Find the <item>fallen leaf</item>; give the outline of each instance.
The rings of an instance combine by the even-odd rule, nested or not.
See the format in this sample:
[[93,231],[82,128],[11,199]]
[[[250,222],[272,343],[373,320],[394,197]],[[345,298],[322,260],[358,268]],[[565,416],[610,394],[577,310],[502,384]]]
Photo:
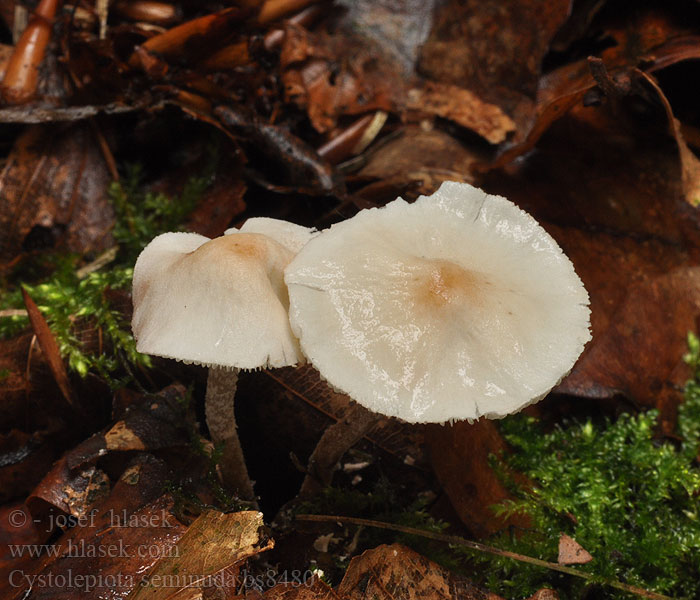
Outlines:
[[593,557],[577,542],[572,538],[565,534],[561,534],[559,541],[558,554],[558,563],[563,565],[580,564],[586,564],[592,561]]
[[681,166],[681,172],[684,194],[687,202],[696,208],[700,204],[700,161],[689,148],[684,139],[681,129],[680,122],[675,118],[671,105],[656,81],[649,75],[637,69],[637,73],[642,77],[653,87],[664,107],[669,123],[670,128],[678,146]]
[[125,410],[120,419],[101,432],[95,434],[67,452],[64,457],[70,471],[91,464],[111,452],[123,452],[147,450],[151,451],[188,446],[191,442],[187,420],[192,418],[184,411],[181,403],[186,394],[185,388],[179,384],[173,384],[162,390],[157,394],[139,395]]
[[450,0],[438,8],[430,35],[421,48],[418,66],[421,73],[433,80],[466,88],[483,100],[498,106],[522,128],[531,118],[541,70],[541,63],[557,30],[569,16],[572,3],[568,0],[545,3],[529,0],[505,3],[494,0],[485,1],[471,0]]
[[352,559],[345,575],[336,592],[343,598],[349,600],[364,600],[368,598],[379,600],[394,600],[398,598],[413,600],[428,598],[432,600],[459,598],[466,600],[500,600],[500,597],[477,588],[467,580],[455,576],[444,568],[406,547],[398,544],[380,546]]
[[229,582],[216,580],[216,575],[232,565],[273,547],[273,541],[263,533],[263,514],[255,511],[249,511],[227,514],[209,510],[196,519],[178,541],[172,554],[164,556],[157,562],[130,596],[131,600],[176,598],[180,600],[187,598],[193,589],[213,586],[240,588],[240,578],[233,576]]
[[187,230],[212,238],[220,236],[230,225],[233,220],[244,212],[246,208],[244,197],[247,187],[237,169],[226,169],[218,172],[215,181],[188,218]]
[[[665,136],[665,114],[659,115],[659,127],[635,127],[610,108],[577,108],[544,137],[535,152],[510,172],[487,177],[483,185],[488,191],[505,196],[535,216],[553,236],[573,262],[591,297],[593,338],[568,377],[560,385],[557,391],[582,397],[608,399],[621,395],[637,405],[660,408],[663,431],[672,432],[675,421],[675,408],[682,399],[681,389],[690,373],[682,362],[687,332],[696,328],[696,317],[700,314],[698,213],[684,201],[681,188],[677,150]],[[575,153],[565,151],[573,145]]]
[[404,115],[411,112],[447,118],[474,131],[493,143],[501,142],[515,126],[512,120],[497,106],[484,100],[472,91],[448,82],[437,82],[423,79],[397,57],[396,48],[391,42],[382,40],[383,28],[368,28],[368,35],[363,35],[363,26],[367,28],[367,15],[374,12],[367,3],[345,13],[340,23],[332,22],[332,32],[324,30],[309,32],[298,26],[288,28],[280,58],[286,97],[307,110],[310,120],[318,132],[329,132],[343,115],[356,115],[379,110],[395,112]]
[[[352,181],[375,180],[384,185],[390,182],[394,189],[405,189],[411,186],[414,194],[432,194],[442,182],[447,180],[473,183],[474,179],[471,170],[474,164],[484,156],[480,153],[467,147],[445,132],[439,129],[425,129],[410,125],[402,128],[391,139],[378,143],[367,156],[366,163],[358,173],[352,177]],[[398,194],[394,194],[385,200],[393,200]],[[365,196],[364,191],[359,191],[358,195]]]
[[45,319],[32,299],[24,287],[21,288],[22,295],[29,319],[45,358],[57,384],[64,398],[70,407],[75,410],[74,394],[70,382],[65,365],[63,362],[58,344]]
[[279,178],[280,174],[284,184],[302,192],[315,195],[328,195],[343,186],[331,165],[319,156],[317,152],[305,142],[283,127],[267,124],[243,107],[221,106],[214,108],[214,115],[219,118],[223,125],[234,132],[243,134],[249,144],[253,144],[256,152],[266,156],[274,165],[273,170]]
[[86,514],[94,504],[108,495],[110,490],[109,477],[101,470],[92,465],[73,471],[68,468],[65,457],[61,457],[53,466],[28,497],[26,503],[34,518],[36,523],[41,523],[45,530],[54,530],[55,524],[54,516],[60,514],[81,517]]
[[50,125],[29,126],[19,137],[0,174],[0,264],[11,260],[21,252],[30,232],[36,227],[48,230],[52,245],[59,245],[75,252],[101,251],[113,245],[110,230],[114,222],[114,212],[105,192],[111,179],[107,166],[90,129],[84,122],[67,127]]
[[516,126],[513,120],[496,105],[485,102],[470,90],[450,84],[427,81],[421,86],[409,89],[407,93],[406,108],[410,110],[416,110],[451,120],[460,125],[477,133],[494,145],[504,141],[509,133],[515,130]]
[[[600,52],[600,58],[613,76],[627,73],[630,69],[639,67],[650,73],[667,67],[684,60],[695,59],[700,56],[700,48],[691,28],[687,30],[668,15],[654,7],[641,8],[633,15],[626,14],[622,22],[605,23],[601,26],[616,43]],[[588,58],[566,64],[545,74],[539,79],[534,114],[529,123],[519,123],[518,131],[492,166],[498,168],[505,166],[534,147],[537,142],[553,123],[564,116],[573,108],[581,105],[586,96],[596,88],[596,82],[591,74]]]
[[426,446],[436,476],[459,518],[477,537],[485,537],[501,530],[509,525],[528,527],[527,519],[517,514],[507,520],[497,517],[491,507],[508,498],[508,494],[500,480],[491,468],[488,457],[493,454],[498,454],[506,449],[506,445],[498,432],[496,424],[492,421],[483,419],[473,423],[459,422],[449,425],[431,425],[426,428]]
[[[144,573],[162,557],[175,554],[175,545],[186,529],[171,513],[173,502],[171,496],[161,494],[167,473],[163,463],[148,454],[136,455],[108,496],[101,499],[87,511],[73,516],[73,522],[55,516],[55,523],[68,523],[68,530],[49,546],[51,550],[27,567],[17,585],[7,586],[8,598],[20,598],[33,580],[32,596],[37,598],[69,600],[85,593],[96,598],[125,598],[138,587]],[[49,523],[41,523],[49,529]]]

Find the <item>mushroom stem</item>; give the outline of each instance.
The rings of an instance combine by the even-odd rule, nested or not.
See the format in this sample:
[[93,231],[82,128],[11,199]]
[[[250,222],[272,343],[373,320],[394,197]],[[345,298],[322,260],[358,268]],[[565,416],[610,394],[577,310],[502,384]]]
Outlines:
[[206,419],[212,440],[216,444],[223,443],[223,452],[220,463],[222,479],[225,486],[236,492],[239,497],[244,500],[255,500],[253,485],[250,479],[238,435],[234,411],[234,401],[238,378],[238,369],[228,370],[216,367],[209,367],[205,404]]
[[383,416],[365,408],[359,404],[353,402],[343,418],[325,430],[309,459],[306,475],[298,495],[299,498],[309,498],[331,484],[333,473],[342,456],[370,430]]

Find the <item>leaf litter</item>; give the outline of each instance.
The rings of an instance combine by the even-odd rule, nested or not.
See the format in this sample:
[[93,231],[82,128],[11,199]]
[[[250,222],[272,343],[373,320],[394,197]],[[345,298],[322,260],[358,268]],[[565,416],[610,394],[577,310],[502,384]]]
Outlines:
[[[205,172],[201,192],[178,224],[212,237],[252,215],[284,218],[322,227],[402,195],[411,200],[447,180],[468,181],[506,196],[536,216],[572,259],[592,298],[594,339],[570,376],[533,413],[556,420],[602,412],[608,415],[650,407],[660,410],[660,433],[672,437],[689,369],[680,362],[687,331],[697,329],[699,311],[697,132],[700,118],[673,78],[697,71],[699,10],[645,4],[634,9],[608,2],[513,2],[339,2],[251,1],[227,9],[218,4],[120,2],[95,12],[44,0],[41,10],[56,10],[53,27],[29,14],[25,40],[38,28],[44,41],[32,48],[23,39],[14,2],[0,2],[0,13],[10,31],[16,26],[16,50],[3,51],[5,104],[0,107],[0,286],[16,292],[21,284],[38,285],[53,268],[34,260],[50,252],[74,253],[77,272],[117,245],[116,265],[156,232],[154,223],[136,210],[168,211],[158,192],[180,195],[192,175]],[[160,550],[181,548],[185,560],[49,556],[3,562],[4,573],[19,563],[28,574],[94,573],[167,575],[174,570],[258,577],[271,564],[309,567],[303,534],[290,529],[262,531],[259,513],[214,511],[245,509],[218,486],[216,455],[183,388],[165,387],[174,382],[190,384],[195,405],[200,402],[203,376],[195,367],[134,363],[115,321],[111,346],[86,315],[68,314],[68,322],[87,333],[72,348],[121,353],[108,386],[101,370],[76,373],[55,330],[51,301],[29,308],[38,343],[17,329],[19,305],[1,307],[0,399],[3,403],[0,481],[22,483],[4,502],[25,496],[31,515],[44,525],[59,516],[74,518],[64,530],[50,528],[58,548],[80,540],[95,548],[104,534],[138,546],[150,535]],[[487,508],[510,494],[492,471],[488,456],[505,448],[497,427],[489,423],[420,429],[387,418],[358,443],[352,463],[365,467],[336,473],[336,484],[367,493],[386,475],[399,481],[403,495],[429,494],[432,514],[460,532],[485,537],[508,526],[527,527],[527,523],[499,519]],[[261,449],[252,466],[267,522],[293,495],[318,432],[347,411],[347,402],[307,370],[243,377],[243,446]],[[380,546],[352,560],[343,579],[334,565],[324,564],[336,587],[319,580],[319,567],[302,587],[274,579],[247,594],[274,598],[361,597],[369,588],[380,597],[485,596],[469,583],[406,547]],[[118,506],[143,519],[163,510],[177,518],[174,530],[91,532],[74,521],[94,509],[101,515]],[[108,192],[112,179],[123,181],[132,162],[145,164],[147,193],[134,202],[115,203]],[[163,593],[137,584],[93,589],[96,598]],[[119,289],[102,296],[128,319],[128,295]],[[69,396],[86,416],[77,428],[63,401]],[[173,590],[174,597],[207,597],[198,584]],[[71,597],[64,588],[34,587],[33,596]],[[3,527],[5,539],[36,539],[25,530]],[[24,58],[33,66],[29,79],[16,70]],[[206,147],[215,139],[220,157],[212,161]],[[187,418],[177,424],[176,396]],[[362,549],[362,534],[343,546]],[[4,588],[16,597],[27,590]],[[219,535],[234,530],[247,536]]]

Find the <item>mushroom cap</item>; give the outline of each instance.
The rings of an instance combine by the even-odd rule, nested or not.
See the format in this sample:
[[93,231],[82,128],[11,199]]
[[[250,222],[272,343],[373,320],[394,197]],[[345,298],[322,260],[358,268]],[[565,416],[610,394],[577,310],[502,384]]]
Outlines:
[[240,229],[227,229],[223,234],[228,235],[234,233],[256,233],[266,235],[282,245],[296,255],[307,242],[318,233],[315,229],[305,227],[284,220],[264,217],[255,217],[247,219]]
[[290,295],[290,321],[305,354],[327,381],[369,409],[410,422],[434,422],[504,416],[540,399],[569,372],[590,337],[588,295],[568,258],[534,218],[504,198],[488,194],[467,184],[446,182],[431,196],[421,196],[412,205],[399,198],[382,208],[365,210],[315,237],[302,249],[284,272]]
[[[290,327],[288,317],[288,295],[282,272],[295,254],[294,250],[304,235],[300,228],[288,230],[281,243],[263,233],[229,230],[227,235],[213,239],[193,233],[166,233],[155,238],[141,253],[134,268],[133,287],[134,309],[132,327],[139,352],[205,365],[247,369],[288,366],[305,361]],[[256,227],[272,231],[281,227],[268,223]],[[306,229],[306,240],[313,233]]]

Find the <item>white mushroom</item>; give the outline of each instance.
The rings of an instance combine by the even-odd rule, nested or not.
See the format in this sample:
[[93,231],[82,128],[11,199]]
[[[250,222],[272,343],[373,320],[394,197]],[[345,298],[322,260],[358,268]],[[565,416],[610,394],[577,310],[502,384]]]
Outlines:
[[490,195],[467,184],[446,181],[437,192],[410,205],[400,198],[382,208],[366,210],[320,234],[297,255],[284,273],[290,296],[290,320],[304,352],[325,379],[371,411],[400,418],[409,422],[442,422],[461,419],[496,418],[512,413],[544,397],[570,370],[590,338],[588,296],[570,261],[546,231],[528,214],[504,198]]
[[201,235],[189,233],[166,233],[155,238],[141,253],[134,268],[132,329],[140,352],[203,365],[210,367],[207,385],[206,406],[207,421],[213,441],[225,443],[221,465],[224,480],[244,498],[251,500],[254,496],[237,435],[233,405],[238,370],[294,365],[304,360],[297,341],[290,328],[288,318],[288,294],[283,278],[283,271],[295,254],[315,233],[310,229],[273,219],[249,219],[240,230],[228,230],[224,236],[211,240]]

